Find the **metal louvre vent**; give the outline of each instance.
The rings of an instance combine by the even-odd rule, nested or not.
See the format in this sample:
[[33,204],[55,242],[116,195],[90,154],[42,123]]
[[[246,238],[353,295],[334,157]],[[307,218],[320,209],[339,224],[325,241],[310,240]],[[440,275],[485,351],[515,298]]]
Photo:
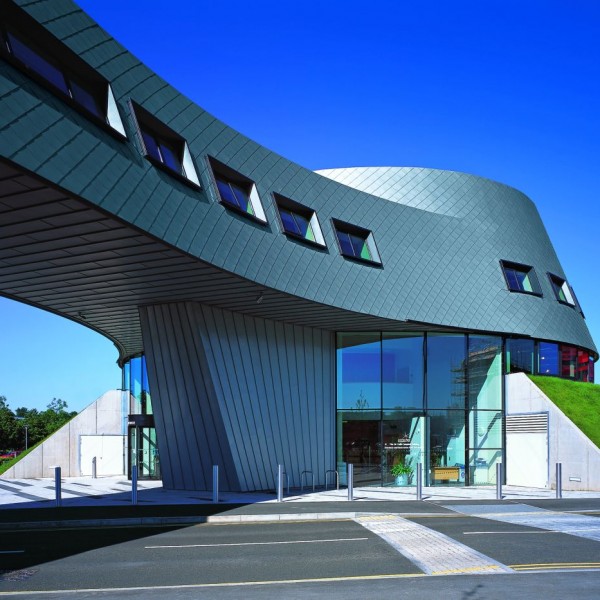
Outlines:
[[506,420],[506,434],[515,433],[547,433],[548,429],[548,413],[534,413],[536,414],[507,415]]

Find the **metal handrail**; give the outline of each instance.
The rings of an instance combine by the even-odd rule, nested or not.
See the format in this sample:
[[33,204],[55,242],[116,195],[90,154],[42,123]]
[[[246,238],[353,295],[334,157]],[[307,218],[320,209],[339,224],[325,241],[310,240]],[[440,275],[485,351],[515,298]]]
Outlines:
[[340,491],[339,490],[339,472],[336,470],[327,470],[325,474],[325,490],[329,489],[328,488],[327,477],[329,473],[335,473],[336,479],[336,490]]
[[306,471],[302,471],[300,478],[301,488],[301,492],[303,491],[304,487],[303,480],[303,476],[306,475],[310,474],[312,481],[312,485],[313,493],[315,490],[315,483],[314,476],[313,472],[309,470],[304,470]]

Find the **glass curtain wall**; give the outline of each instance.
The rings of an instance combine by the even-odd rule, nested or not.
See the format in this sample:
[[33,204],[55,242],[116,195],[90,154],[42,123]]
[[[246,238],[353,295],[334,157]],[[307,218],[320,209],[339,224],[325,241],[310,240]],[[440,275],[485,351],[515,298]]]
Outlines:
[[506,351],[506,373],[523,373],[539,375],[546,375],[587,382],[594,382],[594,367],[593,358],[588,351],[572,346],[524,338],[508,338],[505,343]]
[[468,430],[469,482],[474,485],[496,483],[496,463],[502,461],[503,436],[502,373],[502,338],[493,336],[468,335]]
[[129,397],[128,408],[128,420],[127,435],[129,452],[128,453],[128,475],[131,479],[132,467],[137,466],[139,479],[160,479],[160,464],[148,378],[145,356],[141,355],[130,359],[123,364],[123,389]]
[[[425,482],[432,485],[479,483],[494,483],[496,462],[502,455],[502,338],[487,336],[469,336],[461,334],[368,332],[364,333],[339,333],[337,337],[338,462],[354,464],[355,484],[360,485],[410,485],[414,483],[416,464],[423,463]],[[338,471],[345,475],[345,467],[340,463]]]
[[149,388],[145,356],[141,355],[130,359],[123,365],[123,389],[130,393],[129,414],[153,414],[151,399]]
[[467,382],[467,339],[466,335],[427,333],[427,353],[426,404],[429,429],[429,450],[428,471],[426,477],[431,485],[456,485],[465,483],[466,398]]

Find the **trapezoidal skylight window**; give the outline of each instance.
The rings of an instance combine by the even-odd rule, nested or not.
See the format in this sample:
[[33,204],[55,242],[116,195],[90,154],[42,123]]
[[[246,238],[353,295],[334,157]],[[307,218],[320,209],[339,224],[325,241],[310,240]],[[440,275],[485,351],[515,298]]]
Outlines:
[[136,103],[131,102],[132,111],[137,124],[139,140],[145,157],[156,166],[179,178],[185,182],[199,188],[200,183],[187,142],[184,138],[159,120],[153,115]]
[[217,190],[220,203],[227,207],[243,215],[264,223],[268,222],[267,221],[256,187],[255,183],[251,180],[212,157],[208,157],[208,161],[212,172]]
[[376,246],[373,235],[371,231],[336,219],[332,219],[341,254],[346,257],[368,263],[381,264],[381,259]]
[[540,296],[542,295],[540,286],[534,268],[530,266],[518,263],[504,261],[500,261],[503,272],[508,289],[512,292],[525,293]]
[[126,134],[110,84],[92,67],[48,31],[23,10],[11,2],[0,0],[0,54],[3,58],[86,116],[124,137]]
[[274,193],[273,196],[275,200],[283,232],[288,236],[319,246],[325,247],[326,245],[318,219],[315,211],[306,206],[278,194]]
[[549,272],[548,275],[556,297],[559,302],[574,307],[576,306],[576,301],[568,284],[567,281]]

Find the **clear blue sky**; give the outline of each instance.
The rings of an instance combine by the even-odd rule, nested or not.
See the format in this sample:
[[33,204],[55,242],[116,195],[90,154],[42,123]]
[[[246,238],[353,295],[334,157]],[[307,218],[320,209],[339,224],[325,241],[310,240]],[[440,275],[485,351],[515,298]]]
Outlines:
[[[311,169],[347,166],[422,166],[467,172],[495,179],[524,191],[536,203],[567,275],[580,300],[595,342],[600,344],[600,309],[596,297],[600,291],[596,261],[600,204],[600,4],[594,1],[422,1],[418,2],[333,0],[328,2],[236,1],[81,0],[79,4],[123,45],[185,95],[229,125],[289,159]],[[64,398],[72,409],[79,410],[105,390],[121,383],[113,345],[96,334],[52,316],[0,300],[0,393],[7,396],[11,406],[44,407],[53,396]]]

